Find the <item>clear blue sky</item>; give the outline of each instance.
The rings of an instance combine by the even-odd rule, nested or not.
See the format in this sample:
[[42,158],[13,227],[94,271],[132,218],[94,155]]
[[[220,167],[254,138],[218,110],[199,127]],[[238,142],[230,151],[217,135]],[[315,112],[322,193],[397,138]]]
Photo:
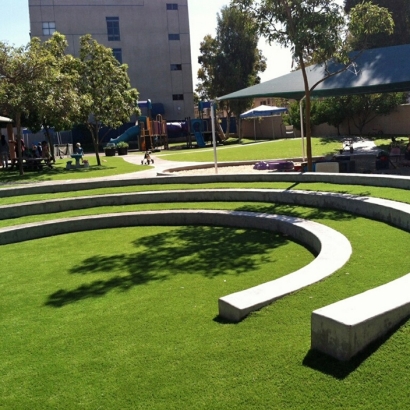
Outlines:
[[[222,7],[229,4],[230,0],[188,0],[190,20],[191,42],[191,54],[193,70],[193,76],[194,88],[197,81],[196,74],[199,67],[197,63],[200,43],[207,34],[215,35],[216,20],[216,16]],[[0,0],[0,41],[4,41],[12,45],[19,46],[28,43],[30,27],[29,28],[28,0]],[[263,82],[273,78],[289,73],[291,70],[291,59],[289,51],[278,46],[270,46],[262,39],[259,46],[267,59],[267,69],[261,76]],[[341,5],[344,0],[337,0]]]

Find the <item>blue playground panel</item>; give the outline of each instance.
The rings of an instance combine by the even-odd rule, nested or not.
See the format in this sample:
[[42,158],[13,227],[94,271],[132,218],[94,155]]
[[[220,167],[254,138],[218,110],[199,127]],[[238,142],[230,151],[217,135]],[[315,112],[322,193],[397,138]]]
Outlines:
[[201,132],[196,132],[194,133],[197,143],[198,147],[205,147],[206,145],[204,138]]
[[129,128],[122,134],[116,138],[114,139],[110,139],[110,143],[112,143],[116,144],[120,142],[138,141],[137,140],[137,139],[140,134],[140,126],[136,125]]

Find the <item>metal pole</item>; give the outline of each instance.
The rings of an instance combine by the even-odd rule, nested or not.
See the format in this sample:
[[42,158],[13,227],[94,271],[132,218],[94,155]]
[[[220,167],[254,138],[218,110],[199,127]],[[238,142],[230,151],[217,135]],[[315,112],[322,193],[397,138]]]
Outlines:
[[211,119],[212,135],[213,147],[214,155],[215,173],[218,174],[217,154],[216,147],[216,142],[215,125],[214,120],[215,122],[214,103],[215,102],[211,101]]
[[302,103],[305,98],[306,98],[306,94],[300,101],[300,113],[301,131],[302,149],[302,160],[304,163],[305,159],[305,152],[304,137],[303,118],[303,112]]

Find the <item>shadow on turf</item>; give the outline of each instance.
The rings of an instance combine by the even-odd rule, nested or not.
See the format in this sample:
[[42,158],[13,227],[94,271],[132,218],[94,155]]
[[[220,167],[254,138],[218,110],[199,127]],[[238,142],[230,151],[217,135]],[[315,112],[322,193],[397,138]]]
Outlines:
[[[155,281],[163,281],[180,274],[197,274],[211,279],[220,275],[241,275],[253,271],[263,264],[277,262],[269,257],[267,253],[273,249],[287,244],[289,239],[281,234],[263,231],[229,228],[198,226],[185,226],[149,236],[149,229],[146,235],[133,242],[136,251],[120,254],[94,255],[84,259],[69,270],[69,274],[85,276],[98,275],[99,279],[89,283],[83,284],[72,290],[61,289],[51,294],[45,304],[49,306],[60,307],[86,299],[103,296],[112,290],[126,291],[136,286]],[[101,274],[110,276],[106,279],[101,279]]]
[[84,177],[91,171],[102,170],[107,171],[116,167],[103,166],[105,167],[95,165],[88,168],[75,168],[68,170],[63,166],[55,166],[51,169],[46,167],[39,171],[25,171],[23,175],[19,175],[19,170],[15,168],[12,170],[6,170],[0,173],[0,183],[28,182],[51,181],[55,176],[66,175],[68,179],[73,173],[78,174],[85,174]]
[[337,379],[342,380],[349,376],[353,372],[366,360],[374,353],[398,330],[407,322],[408,318],[402,321],[382,337],[368,345],[368,347],[354,356],[351,360],[344,362],[338,360],[330,356],[315,350],[309,350],[303,361],[303,365],[331,376]]
[[[265,213],[285,215],[296,218],[312,220],[319,219],[326,219],[340,221],[344,221],[357,219],[356,215],[338,210],[327,209],[323,208],[310,208],[304,205],[280,204],[272,204],[261,206],[260,204],[256,205],[249,204],[235,209],[237,211],[241,211]],[[306,209],[302,214],[299,207],[303,207]]]

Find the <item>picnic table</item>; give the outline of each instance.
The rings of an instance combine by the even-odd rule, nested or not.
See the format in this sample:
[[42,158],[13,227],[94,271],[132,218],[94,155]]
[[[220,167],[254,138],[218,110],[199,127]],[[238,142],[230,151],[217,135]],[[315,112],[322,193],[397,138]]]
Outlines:
[[51,162],[46,161],[46,159],[42,158],[36,158],[32,157],[34,158],[23,158],[23,169],[27,171],[38,171],[42,170],[44,166],[48,166],[52,168]]

